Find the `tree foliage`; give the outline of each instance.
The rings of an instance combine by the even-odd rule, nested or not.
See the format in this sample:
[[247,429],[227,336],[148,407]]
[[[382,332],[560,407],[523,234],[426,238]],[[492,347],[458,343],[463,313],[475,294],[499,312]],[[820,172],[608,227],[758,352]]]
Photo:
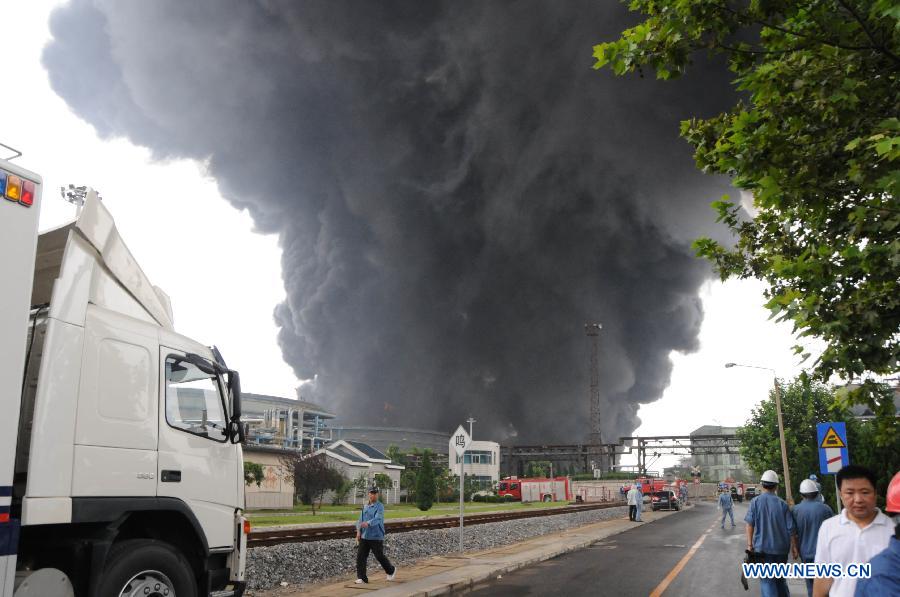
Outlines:
[[374,475],[373,482],[374,486],[380,490],[379,495],[379,499],[383,502],[387,501],[384,495],[384,491],[393,489],[393,481],[390,476],[384,473],[377,473]]
[[435,500],[436,485],[434,471],[432,467],[430,451],[426,450],[423,456],[421,465],[416,478],[416,488],[415,492],[416,498],[416,505],[422,511],[426,511],[431,508]]
[[552,466],[550,461],[529,461],[526,470],[526,477],[549,477],[551,472]]
[[[782,410],[786,446],[794,493],[798,497],[800,482],[813,473],[819,475],[826,501],[834,508],[834,480],[819,474],[819,465],[816,423],[841,420],[846,423],[851,462],[871,468],[878,476],[877,494],[883,499],[889,479],[900,467],[900,451],[895,441],[892,445],[880,445],[876,440],[876,421],[860,421],[854,418],[847,407],[837,399],[832,389],[825,385],[799,378],[789,383],[780,385],[782,392]],[[768,399],[760,403],[737,433],[741,443],[741,455],[758,476],[764,470],[773,469],[784,479],[773,388]]]
[[304,456],[298,452],[291,452],[281,457],[281,462],[286,471],[286,478],[293,481],[295,494],[303,504],[311,505],[315,516],[316,503],[320,506],[325,493],[329,491],[339,491],[346,480],[343,474],[337,469],[331,466],[324,454]]
[[[629,9],[646,14],[647,20],[623,32],[621,39],[594,46],[595,68],[610,67],[618,75],[650,67],[661,80],[677,77],[686,72],[697,49],[726,57],[741,99],[731,110],[706,120],[683,121],[680,134],[694,147],[696,164],[702,171],[730,176],[734,186],[752,194],[756,213],[752,220],[743,218],[738,205],[726,197],[713,204],[719,218],[738,238],[730,248],[705,237],[694,242],[698,254],[712,261],[721,277],[757,277],[767,282],[767,307],[778,320],[791,320],[800,336],[814,336],[825,341],[825,349],[814,367],[821,381],[836,373],[845,379],[897,371],[900,358],[900,210],[896,197],[900,175],[896,164],[900,155],[900,5],[894,0],[631,0]],[[857,394],[874,408],[875,385],[865,383]]]
[[394,462],[400,464],[406,467],[401,473],[400,478],[400,489],[405,492],[407,502],[415,499],[416,482],[418,471],[421,465],[421,458],[424,453],[422,449],[414,447],[405,452],[395,445],[389,445],[386,454]]
[[249,461],[244,461],[243,467],[244,469],[244,475],[245,485],[249,486],[254,482],[259,488],[265,477],[263,465]]

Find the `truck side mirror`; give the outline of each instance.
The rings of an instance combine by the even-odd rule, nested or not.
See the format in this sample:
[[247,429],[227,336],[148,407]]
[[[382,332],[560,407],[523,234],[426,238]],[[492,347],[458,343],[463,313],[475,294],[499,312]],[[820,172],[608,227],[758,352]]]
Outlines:
[[229,389],[231,394],[232,410],[229,424],[230,438],[232,443],[243,443],[245,438],[244,427],[240,421],[241,413],[241,394],[240,377],[238,372],[234,370],[228,370],[229,384]]

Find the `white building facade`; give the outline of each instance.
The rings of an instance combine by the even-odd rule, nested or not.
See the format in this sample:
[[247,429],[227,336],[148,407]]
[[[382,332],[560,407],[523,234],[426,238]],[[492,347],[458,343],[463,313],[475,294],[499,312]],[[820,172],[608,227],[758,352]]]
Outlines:
[[[464,454],[464,472],[466,476],[474,476],[476,481],[480,483],[484,488],[490,488],[499,481],[500,467],[500,446],[498,442],[473,440],[470,444],[469,448]],[[460,467],[460,459],[457,455],[451,438],[448,442],[448,455],[452,473],[458,475]]]

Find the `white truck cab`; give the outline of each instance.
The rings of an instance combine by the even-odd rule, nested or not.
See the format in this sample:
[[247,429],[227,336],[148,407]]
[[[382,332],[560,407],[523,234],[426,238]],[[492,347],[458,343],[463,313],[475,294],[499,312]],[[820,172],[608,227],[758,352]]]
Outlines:
[[[239,375],[226,366],[219,352],[175,332],[169,297],[150,283],[120,237],[113,220],[95,192],[88,190],[77,221],[37,235],[42,182],[39,176],[0,159],[0,276],[4,288],[0,309],[0,597],[83,595],[93,597],[242,595],[248,525],[245,520]],[[216,267],[215,261],[199,255],[172,254],[172,267]]]

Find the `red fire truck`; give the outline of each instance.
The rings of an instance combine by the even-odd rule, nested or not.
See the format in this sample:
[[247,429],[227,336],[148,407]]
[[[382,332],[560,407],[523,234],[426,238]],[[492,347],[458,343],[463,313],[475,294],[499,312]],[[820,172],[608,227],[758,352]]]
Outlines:
[[[661,491],[667,489],[672,489],[671,484],[662,478],[640,477],[633,482],[641,484],[641,490],[644,495],[658,491]],[[631,489],[632,484],[628,483],[623,486],[625,493]]]
[[573,498],[570,481],[567,477],[543,478],[521,478],[514,476],[503,478],[498,484],[498,496],[507,498],[511,501],[531,502],[535,501],[552,502],[550,501],[572,500]]

